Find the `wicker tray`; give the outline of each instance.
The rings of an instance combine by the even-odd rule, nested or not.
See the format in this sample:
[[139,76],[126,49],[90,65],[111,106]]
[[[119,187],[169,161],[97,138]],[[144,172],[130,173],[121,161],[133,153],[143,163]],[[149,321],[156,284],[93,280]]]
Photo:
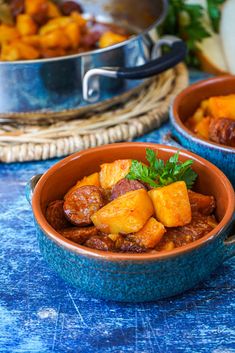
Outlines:
[[109,107],[102,111],[95,112],[78,117],[79,113],[73,112],[69,120],[67,115],[63,119],[55,120],[50,116],[46,119],[41,120],[25,118],[23,115],[14,119],[12,117],[1,119],[0,126],[0,161],[8,163],[13,162],[19,162],[37,160],[43,160],[56,157],[61,157],[75,152],[84,149],[110,143],[124,141],[129,141],[150,131],[159,127],[167,118],[169,105],[174,97],[188,84],[188,75],[187,70],[183,64],[179,64],[178,66],[158,76],[149,82],[149,84],[138,93],[130,97],[127,102]]

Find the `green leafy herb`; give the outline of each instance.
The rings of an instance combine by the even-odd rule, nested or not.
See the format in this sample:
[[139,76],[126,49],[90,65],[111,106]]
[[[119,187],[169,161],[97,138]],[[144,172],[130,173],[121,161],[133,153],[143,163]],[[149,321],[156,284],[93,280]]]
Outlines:
[[197,177],[197,175],[191,167],[194,161],[188,160],[183,163],[179,161],[179,152],[170,157],[168,161],[165,162],[157,157],[157,155],[154,150],[150,149],[146,149],[146,158],[149,162],[149,166],[147,166],[137,160],[133,160],[130,170],[126,178],[130,180],[138,180],[148,184],[152,187],[158,187],[165,186],[174,182],[179,181],[185,181],[188,188],[191,188]]
[[221,11],[220,9],[221,5],[226,1],[224,0],[207,0],[208,13],[213,27],[214,31],[217,32],[219,31],[219,27],[221,15]]
[[[197,50],[197,43],[208,37],[211,35],[208,30],[208,25],[205,24],[203,20],[205,18],[204,14],[205,10],[201,5],[197,4],[191,4],[186,1],[188,0],[170,0],[169,3],[168,13],[164,22],[160,27],[160,35],[169,34],[178,36],[183,39],[186,43],[188,48],[188,54],[186,60],[187,63],[192,66],[199,66],[199,62],[195,53]],[[214,31],[218,32],[221,13],[220,8],[221,4],[226,0],[207,0],[207,13],[211,21],[212,27]]]

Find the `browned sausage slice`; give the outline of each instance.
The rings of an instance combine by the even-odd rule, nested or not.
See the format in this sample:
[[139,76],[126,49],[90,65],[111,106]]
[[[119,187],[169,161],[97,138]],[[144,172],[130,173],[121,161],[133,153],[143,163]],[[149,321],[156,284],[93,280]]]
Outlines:
[[146,187],[140,182],[136,180],[129,180],[125,178],[123,178],[113,186],[110,199],[113,200],[124,194],[128,193],[127,192],[136,190],[141,189],[146,189]]
[[64,1],[64,2],[60,4],[60,9],[64,16],[70,16],[71,13],[77,11],[75,12],[83,13],[83,10],[80,4],[74,1]]
[[49,224],[56,230],[58,230],[69,227],[70,224],[69,223],[64,214],[63,206],[64,202],[63,200],[58,200],[51,202],[48,206],[46,212],[46,218]]
[[167,231],[161,241],[157,244],[156,250],[163,250],[165,243],[169,242],[169,241],[174,243],[175,247],[179,247],[199,239],[210,232],[217,224],[216,220],[215,220],[214,216],[209,216],[203,215],[199,213],[194,213],[192,219],[191,223],[180,227],[172,228],[168,228]]
[[83,244],[84,243],[91,237],[97,235],[98,232],[95,226],[90,226],[92,227],[75,227],[64,229],[60,231],[60,234],[66,238],[75,242],[79,244]]
[[100,235],[101,236],[93,236],[88,239],[85,244],[87,247],[99,250],[108,251],[112,251],[114,248],[114,243],[108,236],[104,236]]
[[199,193],[194,192],[190,190],[188,190],[188,194],[192,212],[198,212],[204,215],[209,215],[214,211],[215,207],[215,200],[213,196],[204,195]]
[[209,138],[213,141],[217,143],[222,144],[233,147],[235,147],[235,121],[231,119],[223,118],[219,119],[211,119],[211,121],[209,127]]
[[102,207],[104,206],[104,200],[102,194],[102,189],[96,186],[92,185],[90,186],[83,186],[77,189],[69,195],[66,199],[64,203],[64,212],[68,220],[73,224],[80,226],[88,225],[92,223],[90,217]]

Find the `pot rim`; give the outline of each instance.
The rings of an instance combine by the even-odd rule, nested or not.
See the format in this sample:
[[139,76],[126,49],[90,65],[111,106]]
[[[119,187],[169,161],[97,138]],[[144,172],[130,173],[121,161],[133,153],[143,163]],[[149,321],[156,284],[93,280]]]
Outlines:
[[157,20],[152,23],[149,27],[142,31],[138,34],[132,36],[128,39],[122,42],[109,46],[105,48],[101,48],[80,53],[76,54],[68,55],[57,57],[41,59],[31,60],[6,61],[0,61],[0,66],[5,65],[15,65],[15,64],[19,65],[21,64],[30,66],[34,64],[56,62],[65,60],[76,59],[81,57],[85,57],[90,55],[94,55],[102,53],[111,51],[127,45],[132,42],[142,37],[159,25],[162,23],[166,16],[168,7],[168,0],[162,0],[163,4],[163,9],[162,13]]
[[199,89],[203,87],[205,88],[209,85],[210,86],[218,82],[229,81],[234,81],[235,85],[235,76],[229,75],[223,75],[225,76],[214,77],[202,80],[199,81],[189,86],[179,93],[173,101],[170,110],[170,117],[172,122],[177,130],[186,137],[198,144],[202,144],[204,146],[208,147],[212,147],[217,150],[221,150],[228,153],[235,154],[235,147],[226,146],[218,143],[203,139],[195,135],[192,131],[187,128],[180,118],[178,110],[180,105],[184,99],[186,99],[187,95],[191,93],[195,90]]
[[135,254],[129,253],[115,253],[92,249],[75,243],[65,238],[53,229],[46,220],[42,212],[40,205],[40,193],[46,181],[53,176],[56,171],[68,163],[76,159],[81,155],[84,155],[109,148],[116,149],[121,149],[124,147],[134,147],[153,148],[175,153],[178,149],[174,147],[159,144],[135,142],[130,142],[128,143],[119,143],[101,146],[78,152],[61,160],[49,169],[41,178],[35,188],[32,199],[32,207],[36,222],[47,237],[61,247],[78,255],[84,256],[92,258],[97,258],[108,261],[134,261],[138,262],[158,260],[175,257],[179,255],[183,255],[202,246],[211,241],[216,237],[220,235],[223,230],[227,228],[233,218],[235,201],[235,196],[233,188],[226,176],[215,166],[211,163],[193,153],[183,150],[179,151],[181,155],[192,158],[202,164],[207,166],[214,173],[219,174],[218,176],[228,195],[229,203],[228,201],[227,209],[223,218],[218,225],[209,233],[200,239],[178,248],[168,251],[156,253]]

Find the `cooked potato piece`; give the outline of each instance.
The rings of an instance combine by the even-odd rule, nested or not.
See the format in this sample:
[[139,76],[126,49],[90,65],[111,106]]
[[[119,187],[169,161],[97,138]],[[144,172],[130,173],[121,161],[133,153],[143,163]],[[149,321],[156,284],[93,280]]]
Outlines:
[[100,174],[96,172],[88,176],[86,176],[81,180],[80,180],[68,191],[64,197],[66,199],[68,196],[69,195],[78,188],[84,186],[94,185],[98,187],[100,186],[99,175]]
[[141,246],[145,247],[146,248],[153,248],[159,243],[163,236],[166,231],[164,225],[156,220],[155,218],[151,217],[146,223],[142,229],[133,235],[132,239]]
[[40,42],[42,47],[47,48],[55,48],[59,47],[65,49],[71,47],[69,39],[66,35],[64,31],[65,30],[59,29],[54,30],[54,31],[41,36]]
[[29,14],[30,15],[37,15],[41,13],[47,13],[48,9],[48,0],[25,0],[25,13]]
[[130,169],[132,163],[131,159],[124,159],[120,160],[117,160],[111,163],[106,163],[101,165],[100,178],[101,187],[105,189],[109,189],[110,188],[127,175]]
[[215,118],[224,118],[235,119],[235,94],[230,94],[232,95],[213,97],[209,98],[208,103],[208,109],[210,114]]
[[53,32],[57,29],[65,28],[68,24],[73,22],[71,18],[69,17],[62,16],[57,18],[52,19],[45,24],[45,25],[40,28],[40,35],[43,35],[48,33]]
[[51,22],[53,21],[48,21],[45,25],[40,28],[39,33],[39,34],[43,36],[44,35],[52,32],[59,28],[60,28],[57,23]]
[[33,20],[30,15],[26,14],[21,14],[17,16],[17,20],[16,25],[17,29],[21,35],[22,36],[26,36],[33,35],[37,33],[37,26],[35,22]]
[[81,37],[80,30],[78,26],[75,22],[72,22],[67,25],[64,30],[65,30],[65,33],[68,38],[70,42],[71,47],[75,49],[77,48],[80,42]]
[[100,38],[99,41],[99,46],[100,48],[104,48],[124,41],[128,38],[127,37],[110,31],[106,31],[108,32],[103,33]]
[[191,222],[191,208],[190,204],[186,185],[184,181],[179,181],[174,183],[173,183],[166,186],[150,190],[149,193],[153,203],[157,220],[159,220],[164,226],[169,227],[173,227],[182,226]]
[[152,216],[154,211],[152,203],[147,191],[143,189],[133,191],[129,192],[119,197],[106,205],[94,214],[92,215],[91,219],[95,226],[103,232],[109,234],[113,234],[122,233],[127,234],[139,231],[144,225],[148,219]]
[[3,24],[1,25],[0,26],[0,43],[8,42],[12,41],[16,39],[20,36],[20,34],[16,28],[14,27]]
[[47,14],[49,18],[53,18],[60,17],[62,15],[57,5],[50,1],[48,3],[48,10]]
[[20,41],[19,41],[14,44],[16,48],[18,48],[20,55],[20,59],[25,60],[34,60],[39,58],[40,57],[40,53],[39,50],[38,50],[32,46],[31,46]]
[[75,11],[71,13],[70,18],[77,23],[77,25],[81,28],[85,26],[87,22],[87,20],[82,17],[81,14],[76,11]]
[[3,43],[1,51],[1,54],[0,59],[3,61],[14,61],[19,60],[21,59],[19,49],[13,44],[11,44]]
[[44,48],[42,47],[40,51],[41,53],[41,57],[44,58],[50,58],[64,56],[66,55],[66,50],[62,48]]
[[40,36],[38,35],[31,35],[29,36],[25,36],[21,38],[21,41],[24,43],[34,47],[40,47]]
[[195,129],[194,129],[196,133],[203,137],[207,139],[209,138],[209,132],[210,118],[208,117],[203,118],[197,125],[196,123]]
[[34,60],[40,57],[40,51],[31,46],[20,41],[16,41],[18,42],[13,42],[10,44],[5,44],[2,46],[1,59],[1,60],[5,61],[5,60],[9,61],[22,60]]

